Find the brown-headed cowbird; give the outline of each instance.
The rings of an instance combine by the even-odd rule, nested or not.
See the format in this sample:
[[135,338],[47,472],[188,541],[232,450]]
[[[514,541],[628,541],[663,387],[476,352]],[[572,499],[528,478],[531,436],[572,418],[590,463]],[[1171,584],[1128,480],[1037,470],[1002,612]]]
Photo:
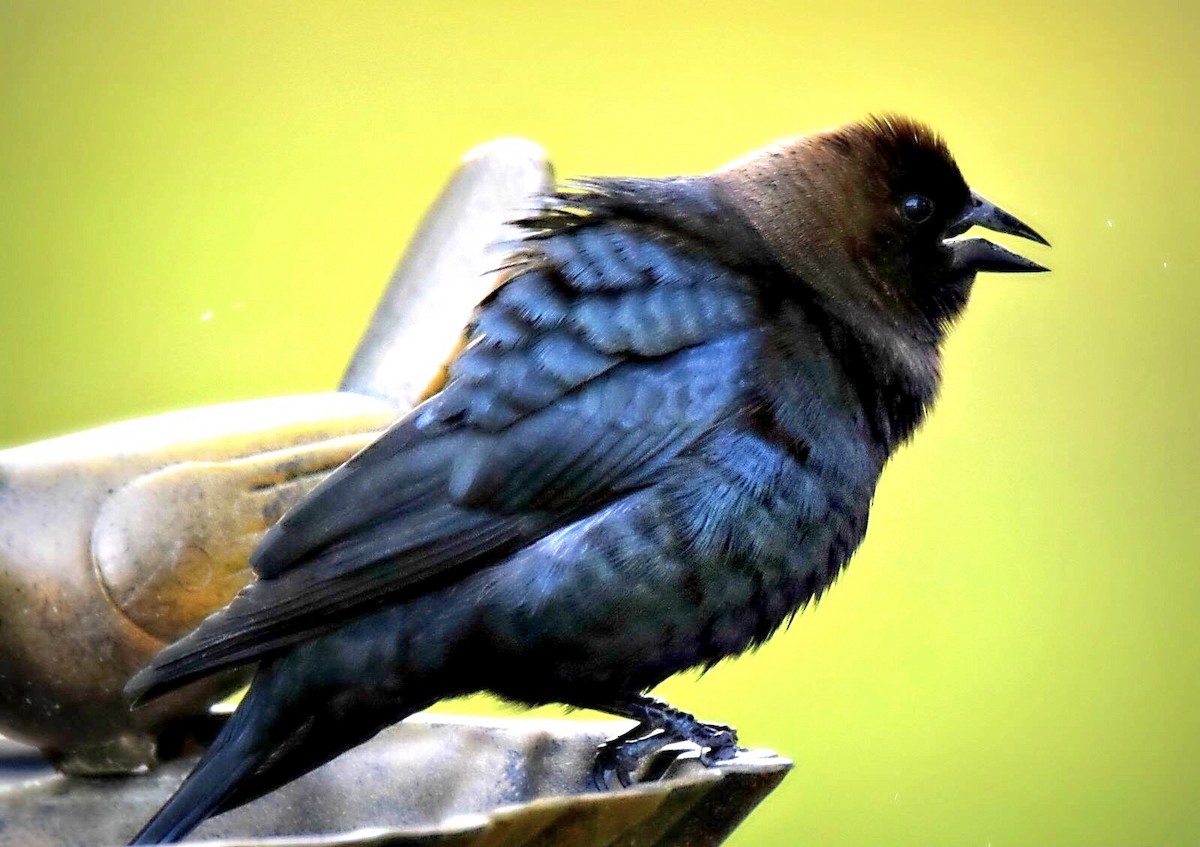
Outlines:
[[260,663],[249,692],[198,766],[133,843],[173,842],[206,818],[277,788],[438,699],[483,690],[529,705],[556,702],[634,718],[638,728],[600,748],[596,780],[627,782],[639,759],[671,741],[693,741],[712,759],[730,755],[737,737],[644,695],[673,673],[718,662],[759,644],[830,585],[862,540],[875,484],[887,459],[921,422],[938,391],[941,341],[967,301],[977,271],[1038,271],[1044,268],[983,239],[955,239],[974,224],[1044,242],[1037,234],[969,189],[943,142],[924,125],[889,116],[777,144],[705,176],[664,179],[592,179],[562,189],[525,222],[504,283],[478,306],[445,386],[335,473],[270,531],[252,560],[260,579],[135,677],[127,689],[140,701],[233,665]]

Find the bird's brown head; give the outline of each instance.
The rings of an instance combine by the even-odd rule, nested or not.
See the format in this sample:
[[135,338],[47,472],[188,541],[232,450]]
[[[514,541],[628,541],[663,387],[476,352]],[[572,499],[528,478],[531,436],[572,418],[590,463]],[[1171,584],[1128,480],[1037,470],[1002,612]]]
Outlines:
[[943,140],[928,127],[908,119],[890,115],[779,143],[737,161],[712,175],[731,195],[786,268],[837,311],[867,330],[936,342],[965,305],[977,271],[1042,271],[1044,267],[981,238],[957,238],[974,225],[1047,243],[1030,228],[970,190]]

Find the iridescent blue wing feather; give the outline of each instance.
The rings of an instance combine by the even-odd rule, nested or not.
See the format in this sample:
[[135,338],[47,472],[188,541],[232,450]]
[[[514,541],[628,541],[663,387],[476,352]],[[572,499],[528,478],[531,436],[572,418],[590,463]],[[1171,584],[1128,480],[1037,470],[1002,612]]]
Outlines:
[[[620,221],[551,209],[537,233],[518,246],[511,278],[481,304],[466,334],[464,349],[451,365],[446,386],[330,477],[270,531],[251,562],[261,578],[189,636],[168,649],[130,683],[130,690],[144,697],[231,665],[246,663],[353,617],[486,566],[651,480],[656,469],[689,447],[740,403],[739,367],[748,360],[759,318],[752,280],[693,251],[678,234],[629,227]],[[571,214],[569,226],[556,217]]]

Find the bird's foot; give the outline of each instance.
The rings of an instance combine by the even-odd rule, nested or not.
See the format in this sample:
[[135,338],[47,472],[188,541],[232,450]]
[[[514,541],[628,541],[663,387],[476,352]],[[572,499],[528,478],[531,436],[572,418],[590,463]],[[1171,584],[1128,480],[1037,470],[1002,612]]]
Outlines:
[[673,741],[669,735],[646,724],[640,724],[632,730],[605,743],[598,748],[592,774],[595,785],[599,790],[606,790],[617,786],[630,787],[634,782],[634,775],[643,761]]
[[638,720],[638,726],[599,747],[593,771],[593,780],[599,789],[604,790],[620,786],[629,787],[641,765],[664,747],[679,742],[689,742],[701,748],[700,760],[706,767],[733,757],[738,751],[736,731],[730,726],[703,723],[691,715],[654,698],[641,696],[609,706],[603,710]]

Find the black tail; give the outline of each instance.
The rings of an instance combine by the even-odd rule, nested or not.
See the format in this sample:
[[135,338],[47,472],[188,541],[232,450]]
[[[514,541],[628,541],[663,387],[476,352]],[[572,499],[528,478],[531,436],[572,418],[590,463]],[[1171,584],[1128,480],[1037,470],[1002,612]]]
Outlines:
[[138,845],[173,843],[179,841],[223,805],[245,779],[253,774],[271,750],[263,735],[264,728],[263,713],[253,688],[218,735],[205,755],[179,788],[129,844]]
[[180,788],[131,841],[130,845],[149,845],[174,843],[182,839],[209,816],[236,787],[237,783],[257,766],[257,761],[246,759],[236,761],[229,755],[221,755],[227,751],[213,748]]
[[210,816],[234,809],[299,777],[372,737],[381,729],[432,703],[432,698],[398,697],[394,691],[380,692],[366,686],[334,696],[307,697],[304,682],[288,672],[300,666],[283,658],[261,666],[247,695],[195,769],[131,843],[135,845],[173,843],[181,839]]

